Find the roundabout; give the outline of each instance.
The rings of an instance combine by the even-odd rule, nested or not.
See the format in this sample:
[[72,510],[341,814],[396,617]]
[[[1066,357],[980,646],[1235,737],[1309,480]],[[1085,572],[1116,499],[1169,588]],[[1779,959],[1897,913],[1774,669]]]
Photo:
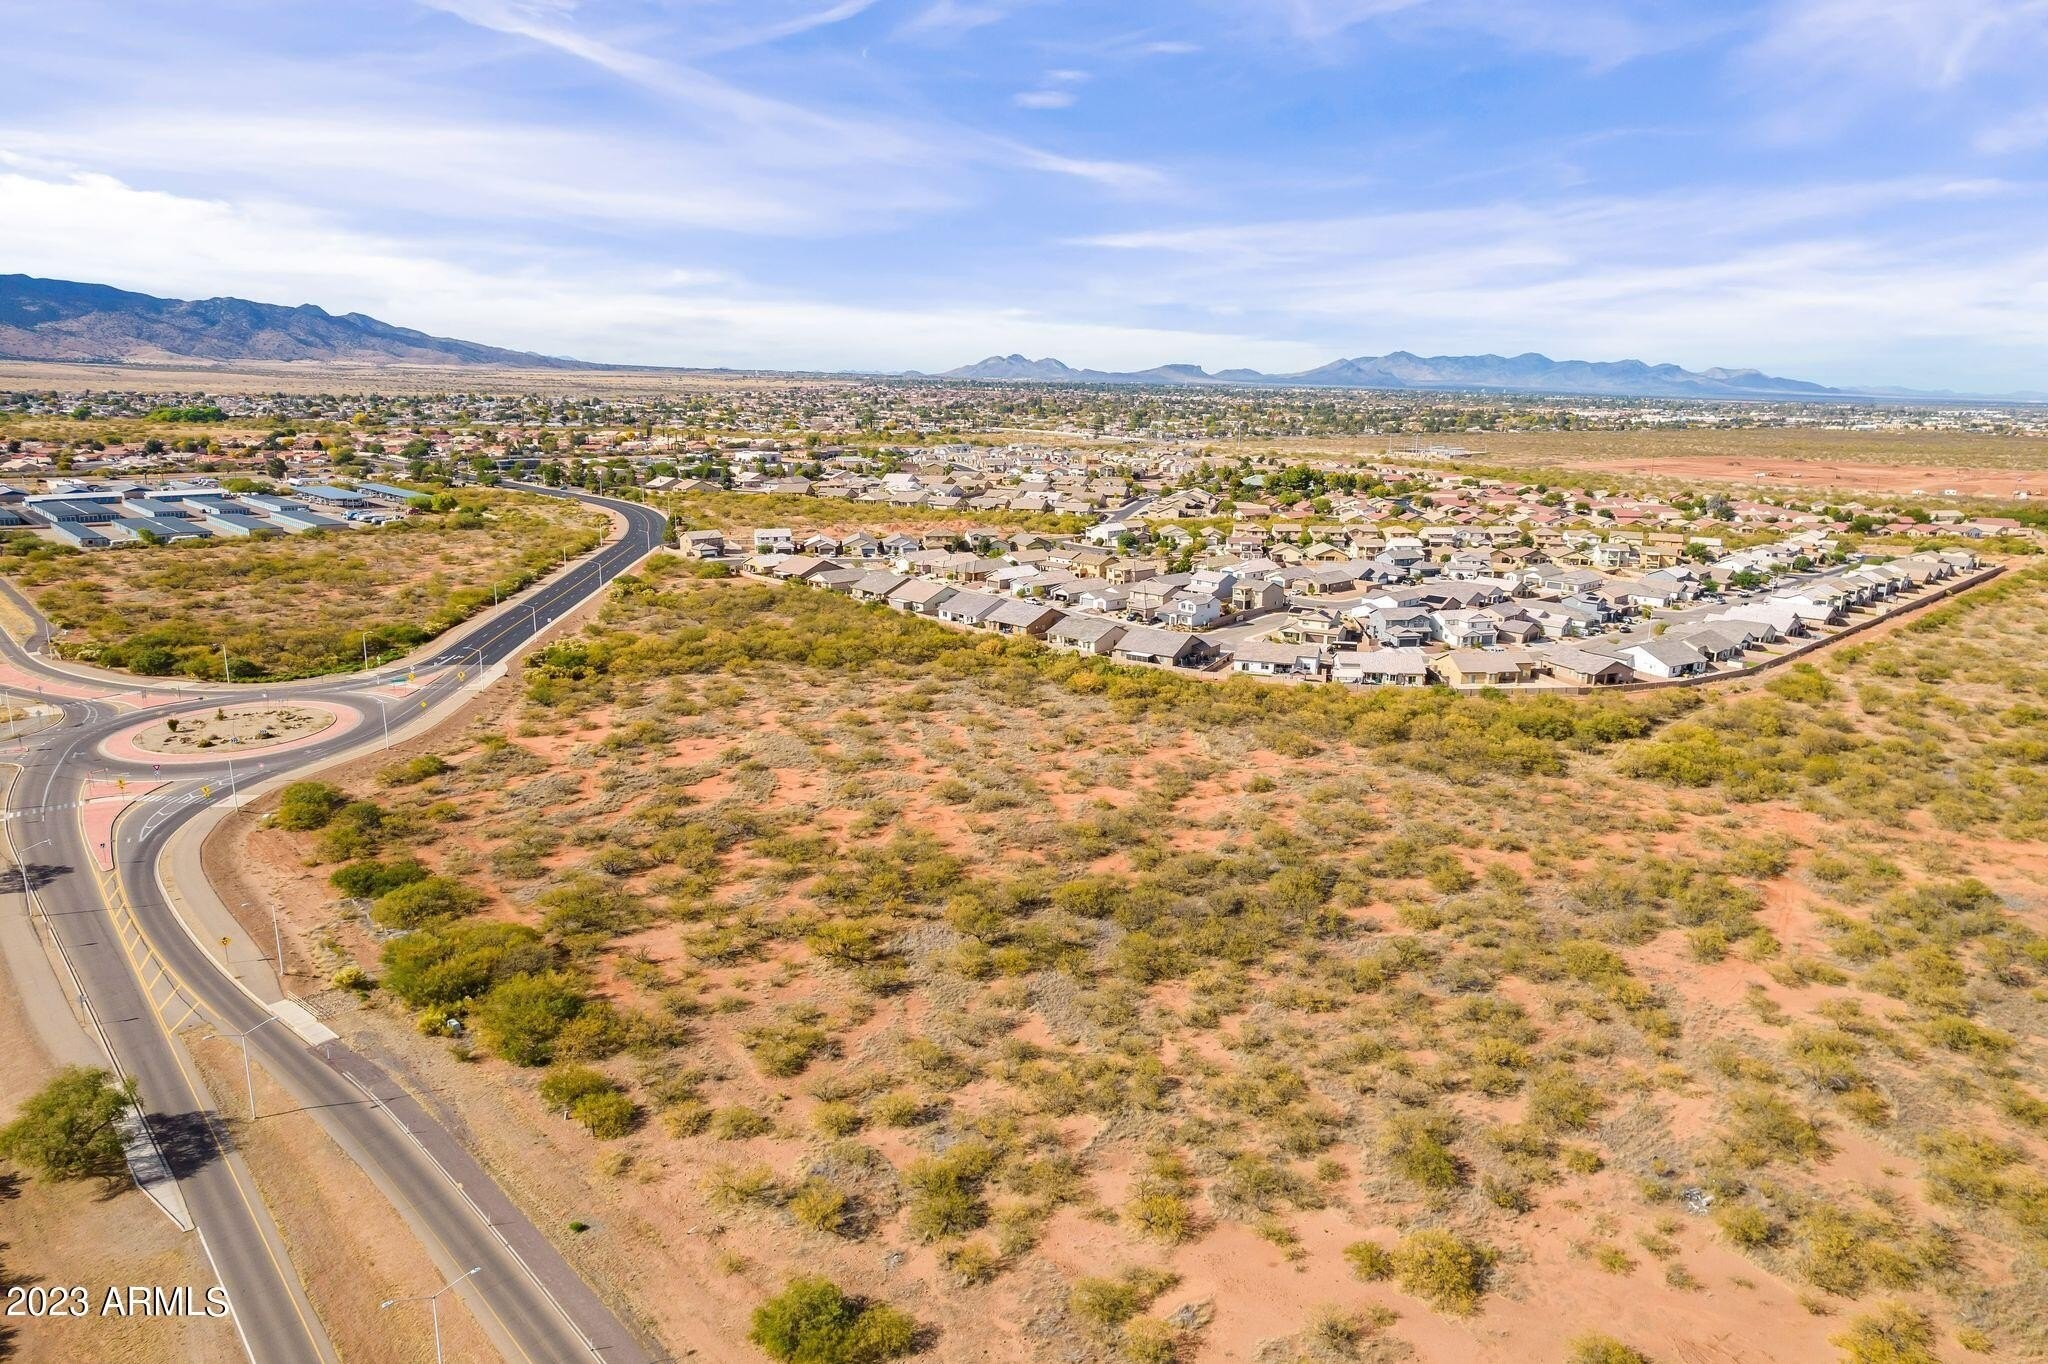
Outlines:
[[362,722],[362,712],[341,702],[310,698],[203,706],[131,725],[108,736],[99,746],[102,756],[118,762],[157,764],[215,764],[243,756],[279,752],[342,736]]

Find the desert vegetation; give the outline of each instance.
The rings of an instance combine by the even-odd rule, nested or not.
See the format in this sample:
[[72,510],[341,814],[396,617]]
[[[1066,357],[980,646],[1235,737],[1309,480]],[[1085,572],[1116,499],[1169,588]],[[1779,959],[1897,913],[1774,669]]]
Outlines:
[[867,1351],[960,1341],[963,1352],[1121,1359],[1476,1358],[1479,1339],[1517,1359],[1688,1359],[1696,1342],[1847,1361],[2042,1354],[2047,1222],[2042,760],[2048,753],[2048,575],[2036,568],[1754,687],[1581,700],[1204,683],[959,633],[820,592],[697,579],[665,561],[620,581],[597,623],[534,656],[508,717],[355,783],[287,788],[274,820],[329,882],[355,955],[335,959],[376,1008],[526,1091],[551,1140],[595,1163],[617,1202],[651,1227],[715,1225],[734,1237],[718,1263],[762,1312],[722,1323],[779,1359],[887,1357],[802,1352],[809,1328]]
[[259,539],[218,539],[113,551],[69,552],[22,533],[0,541],[0,571],[22,587],[53,625],[55,642],[64,657],[152,676],[223,677],[223,647],[237,682],[342,672],[414,648],[598,544],[605,518],[579,504],[509,491],[470,489],[433,498],[433,509],[389,525]]

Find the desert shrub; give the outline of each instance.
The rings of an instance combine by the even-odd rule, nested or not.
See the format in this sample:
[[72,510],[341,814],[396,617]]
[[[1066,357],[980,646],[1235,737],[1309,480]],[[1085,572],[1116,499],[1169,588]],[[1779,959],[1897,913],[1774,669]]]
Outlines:
[[1874,1312],[1854,1318],[1845,1331],[1831,1338],[1831,1342],[1844,1351],[1843,1364],[1940,1364],[1933,1347],[1934,1333],[1932,1321],[1923,1313],[1902,1302],[1891,1301],[1880,1305]]
[[1755,1248],[1769,1244],[1777,1234],[1778,1228],[1763,1210],[1751,1204],[1722,1203],[1715,1209],[1714,1216],[1717,1225],[1730,1242],[1743,1248]]
[[603,1140],[615,1139],[626,1135],[633,1129],[639,1113],[630,1096],[620,1090],[585,1094],[570,1107],[570,1116],[583,1125],[593,1137]]
[[387,942],[382,949],[383,985],[411,1006],[456,1006],[484,994],[497,984],[514,977],[545,972],[553,964],[553,954],[534,930],[523,925],[453,921],[431,925]]
[[1112,1331],[1133,1319],[1176,1282],[1176,1276],[1164,1270],[1134,1266],[1125,1268],[1113,1276],[1091,1276],[1076,1280],[1069,1293],[1069,1309],[1082,1322],[1099,1331]]
[[831,1037],[823,1029],[808,1023],[788,1022],[781,1024],[750,1029],[744,1035],[745,1044],[765,1074],[783,1079],[800,1074],[812,1060],[831,1045]]
[[1358,1241],[1346,1246],[1343,1253],[1355,1276],[1361,1280],[1376,1281],[1388,1278],[1394,1273],[1393,1255],[1383,1246],[1371,1241]]
[[780,1364],[875,1364],[910,1353],[915,1345],[917,1325],[908,1315],[886,1304],[849,1297],[826,1278],[801,1275],[790,1280],[781,1293],[762,1303],[753,1314],[749,1339]]
[[475,890],[445,876],[428,876],[401,884],[379,896],[371,907],[372,919],[385,927],[407,929],[473,912],[483,902],[483,896]]
[[777,1197],[779,1190],[772,1170],[764,1164],[742,1166],[720,1163],[711,1167],[702,1180],[701,1186],[707,1198],[714,1206],[730,1210],[769,1203]]
[[474,1006],[475,1024],[487,1047],[501,1058],[519,1065],[543,1065],[553,1059],[554,1041],[563,1028],[584,1006],[586,996],[580,982],[562,972],[550,971],[542,974],[513,976],[498,983]]
[[1440,1191],[1460,1186],[1465,1177],[1461,1162],[1447,1144],[1455,1131],[1449,1119],[1437,1114],[1398,1113],[1385,1124],[1381,1134],[1381,1145],[1395,1173],[1425,1191]]
[[1650,1357],[1612,1337],[1597,1333],[1591,1333],[1577,1338],[1571,1345],[1567,1358],[1568,1364],[1653,1364]]
[[619,1085],[610,1077],[589,1067],[578,1065],[555,1065],[541,1080],[539,1092],[544,1104],[566,1114],[578,1100],[593,1094],[618,1091]]
[[787,1210],[798,1224],[810,1229],[835,1235],[844,1235],[851,1223],[852,1199],[844,1190],[821,1176],[813,1176],[803,1181],[790,1195],[786,1203]]
[[319,781],[301,781],[286,786],[280,794],[279,804],[274,819],[279,827],[296,831],[308,831],[323,828],[347,802],[346,795],[333,786]]
[[1801,1113],[1785,1099],[1760,1086],[1745,1086],[1731,1095],[1728,1105],[1729,1124],[1723,1135],[1723,1145],[1728,1157],[1741,1165],[1755,1169],[1781,1160],[1808,1161],[1825,1156],[1831,1149],[1815,1120]]
[[834,1100],[819,1104],[812,1114],[812,1123],[822,1135],[834,1138],[849,1136],[858,1131],[862,1125],[862,1118],[859,1110],[851,1103]]
[[414,857],[402,857],[386,862],[368,859],[347,863],[330,874],[330,884],[346,897],[372,900],[428,877],[427,869]]
[[421,754],[406,761],[385,767],[378,774],[379,782],[387,786],[393,786],[414,784],[450,771],[450,764],[438,754]]
[[774,1123],[770,1117],[753,1108],[742,1105],[730,1105],[713,1110],[710,1119],[710,1128],[720,1140],[742,1140],[766,1134],[774,1129]]
[[1488,1280],[1494,1256],[1490,1249],[1446,1231],[1426,1228],[1404,1237],[1391,1253],[1395,1278],[1403,1289],[1447,1313],[1461,1315],[1473,1312]]
[[1528,1120],[1547,1132],[1579,1131],[1589,1127],[1609,1101],[1598,1090],[1562,1067],[1550,1067],[1537,1074],[1528,1084]]
[[925,1157],[913,1162],[904,1173],[904,1181],[911,1191],[907,1213],[907,1227],[919,1240],[932,1241],[958,1236],[981,1227],[987,1220],[987,1208],[979,1193],[994,1165],[995,1153],[986,1143],[965,1140],[939,1156]]

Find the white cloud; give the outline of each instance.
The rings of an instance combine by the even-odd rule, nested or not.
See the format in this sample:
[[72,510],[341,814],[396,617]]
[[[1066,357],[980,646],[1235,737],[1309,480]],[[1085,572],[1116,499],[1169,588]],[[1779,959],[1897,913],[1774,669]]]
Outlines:
[[2048,145],[2048,105],[2043,105],[1982,130],[1975,139],[1976,149],[1988,155],[2003,155],[2034,150]]
[[1069,89],[1039,89],[1018,92],[1011,101],[1019,108],[1038,110],[1055,110],[1069,108],[1077,102],[1077,96]]
[[1338,50],[1330,45],[1355,30],[1372,27],[1400,36],[1435,38],[1472,33],[1515,50],[1563,56],[1606,68],[1687,43],[1726,24],[1726,18],[1701,19],[1660,0],[1584,0],[1567,6],[1548,0],[1208,0],[1238,14],[1253,27],[1279,31],[1296,43],[1331,56]]
[[[630,80],[667,102],[689,107],[716,120],[700,129],[702,137],[745,140],[744,157],[758,164],[788,161],[807,164],[920,166],[928,170],[986,162],[1078,178],[1126,192],[1164,182],[1159,172],[1122,163],[1074,158],[939,124],[914,125],[875,116],[838,114],[768,97],[717,79],[699,68],[664,62],[586,34],[568,22],[576,0],[420,0],[424,4],[483,28],[520,37]],[[974,7],[941,0],[911,22],[916,31],[971,29],[1006,16],[1000,6]]]
[[1952,90],[1978,70],[2028,61],[2048,44],[2048,4],[2040,0],[1781,0],[1769,13],[1764,31],[1751,52],[1752,59],[1771,70],[1793,74],[1802,85],[1843,82],[1867,88],[1872,97],[1896,97],[1901,85],[1928,92]]
[[[1128,309],[1164,310],[1183,297],[1236,308],[1267,330],[1319,336],[1352,353],[1393,348],[1540,350],[1599,360],[1628,356],[1693,364],[1756,364],[1806,370],[1807,377],[1926,383],[1925,372],[1851,373],[1844,365],[1896,363],[1901,347],[1938,340],[1959,345],[1949,364],[1996,351],[2039,357],[2048,346],[2048,244],[2023,226],[2039,219],[2039,192],[1990,182],[1914,179],[1771,192],[1731,188],[1644,198],[1584,197],[1330,219],[1163,228],[1094,236],[1080,243],[1113,252],[1097,276],[1099,291]],[[1998,194],[2013,198],[2008,225],[1965,232],[1942,206]],[[1940,381],[1975,390],[2026,386],[2017,367],[2003,376],[1943,374]]]
[[893,308],[863,307],[752,288],[722,271],[669,266],[643,271],[561,253],[473,245],[457,260],[392,236],[350,231],[309,210],[281,202],[194,198],[133,187],[99,173],[52,174],[17,161],[0,169],[0,259],[29,274],[94,281],[184,298],[227,294],[278,303],[314,302],[333,312],[361,311],[393,323],[510,347],[612,362],[805,369],[942,369],[1001,348],[1079,356],[1082,363],[1135,366],[1172,354],[1295,366],[1308,361],[1307,348],[1251,336],[1109,324],[1057,317],[1021,307]]
[[[2048,0],[1779,0],[1767,11],[1760,35],[1741,55],[1740,69],[1772,112],[1764,119],[1764,131],[1784,142],[1810,142],[1834,135],[1855,121],[1882,114],[1925,113],[1930,103],[1971,108],[1997,99],[2008,81],[2035,82],[2048,56]],[[1979,134],[1979,145],[2000,143],[2002,123]]]

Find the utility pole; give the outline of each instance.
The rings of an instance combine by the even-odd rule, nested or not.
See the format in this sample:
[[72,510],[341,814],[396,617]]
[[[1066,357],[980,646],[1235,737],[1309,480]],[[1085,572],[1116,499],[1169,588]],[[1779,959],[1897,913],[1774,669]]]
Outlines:
[[232,1040],[236,1040],[241,1047],[244,1062],[250,1120],[254,1121],[257,1116],[256,1103],[253,1086],[253,1076],[248,1047],[248,1037],[266,1024],[277,1020],[275,1015],[269,1015],[251,1028],[240,1033],[220,1034]]
[[380,1310],[407,1303],[424,1301],[429,1305],[433,1324],[436,1364],[443,1364],[442,1344],[438,1316],[438,1298],[467,1279],[481,1273],[481,1266],[477,1266],[445,1284],[432,1294],[397,1298],[383,1301],[380,1305]]

